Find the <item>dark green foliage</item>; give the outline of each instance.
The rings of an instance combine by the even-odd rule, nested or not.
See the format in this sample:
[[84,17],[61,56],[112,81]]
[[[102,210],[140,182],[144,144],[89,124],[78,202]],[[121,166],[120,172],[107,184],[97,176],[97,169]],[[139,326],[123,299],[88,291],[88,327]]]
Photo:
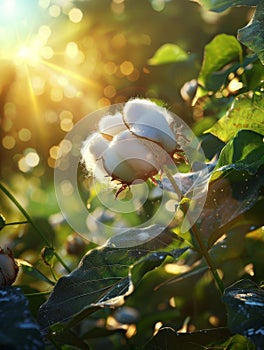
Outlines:
[[223,296],[223,300],[227,306],[228,319],[227,322],[229,329],[234,333],[240,333],[247,337],[256,345],[256,349],[259,350],[263,349],[264,339],[264,316],[263,312],[264,302],[264,290],[251,280],[242,280],[235,283],[226,289]]
[[[130,294],[139,283],[145,274],[161,264],[167,256],[172,256],[176,259],[185,252],[186,248],[180,249],[173,249],[173,245],[178,245],[177,241],[169,240],[172,246],[170,251],[162,251],[162,247],[167,248],[165,242],[166,234],[165,232],[151,242],[141,247],[120,249],[116,248],[107,247],[91,250],[82,260],[79,268],[72,272],[71,274],[60,279],[55,288],[48,302],[40,309],[39,321],[43,327],[58,322],[65,322],[74,316],[78,321],[81,315],[87,316],[90,313],[102,307],[113,307],[122,304],[124,297]],[[153,244],[158,251],[152,251]]]
[[17,350],[17,349],[26,350],[26,349],[39,350],[44,349],[44,343],[40,333],[39,327],[31,315],[28,306],[28,302],[21,290],[15,287],[0,287],[0,322],[1,326],[0,331],[0,349]]
[[220,329],[210,329],[197,332],[189,333],[177,333],[170,328],[164,328],[158,332],[158,333],[144,348],[144,350],[159,350],[163,349],[172,350],[179,348],[179,349],[190,350],[201,350],[205,348],[215,349],[214,348],[223,350],[227,348],[231,350],[253,350],[254,346],[248,342],[246,338],[241,336],[232,336],[229,330],[225,328]]

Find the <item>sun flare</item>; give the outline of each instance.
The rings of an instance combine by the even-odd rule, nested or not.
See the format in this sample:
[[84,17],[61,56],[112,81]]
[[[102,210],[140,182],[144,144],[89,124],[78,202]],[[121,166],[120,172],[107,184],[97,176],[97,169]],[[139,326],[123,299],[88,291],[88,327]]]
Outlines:
[[[88,92],[93,96],[99,95],[102,83],[92,76],[91,63],[84,48],[78,42],[79,31],[85,28],[86,24],[82,23],[83,13],[80,9],[76,8],[70,0],[65,2],[44,0],[23,2],[16,0],[5,0],[0,3],[0,38],[2,47],[0,58],[3,62],[7,62],[15,73],[12,85],[13,99],[9,102],[14,104],[16,111],[27,106],[27,116],[24,121],[29,130],[33,128],[32,134],[37,133],[41,141],[45,143],[45,129],[48,116],[43,118],[43,114],[58,113],[45,111],[48,105],[52,105],[56,111],[59,107],[59,103],[64,110],[72,114],[74,112],[63,106],[68,104],[68,100],[76,102]],[[59,126],[63,132],[69,132],[73,126],[73,118],[77,117],[73,114],[71,119],[60,120]],[[13,140],[7,143],[6,139],[1,142],[5,149],[13,149],[20,140],[16,140],[16,134],[8,136]],[[54,120],[55,124],[59,118],[59,114]]]

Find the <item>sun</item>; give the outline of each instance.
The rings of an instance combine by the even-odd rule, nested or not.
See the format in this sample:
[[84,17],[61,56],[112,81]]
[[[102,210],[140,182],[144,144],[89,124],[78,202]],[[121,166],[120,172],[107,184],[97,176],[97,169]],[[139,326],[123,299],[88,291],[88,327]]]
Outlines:
[[[49,0],[28,1],[8,0],[3,0],[0,4],[0,38],[2,47],[0,59],[8,60],[13,63],[21,82],[24,81],[27,85],[28,95],[31,101],[30,105],[33,107],[34,115],[38,115],[38,100],[48,91],[50,91],[51,102],[60,102],[64,97],[69,98],[73,98],[82,94],[82,90],[90,87],[94,90],[99,89],[100,85],[97,81],[82,73],[80,68],[85,61],[85,54],[77,43],[79,32],[85,24],[82,23],[83,15],[82,11],[74,6],[71,1]],[[73,30],[66,29],[64,28],[73,28]]]
[[22,45],[20,48],[19,46],[13,58],[14,62],[18,65],[21,64],[25,64],[31,66],[36,66],[36,64],[40,62],[40,58],[39,54],[37,50],[34,46],[26,45]]
[[[85,56],[74,40],[74,31],[69,31],[65,33],[64,26],[69,28],[69,23],[74,25],[79,24],[75,29],[77,34],[82,24],[83,14],[81,10],[74,7],[71,1],[53,1],[47,0],[31,1],[3,0],[0,4],[0,37],[2,45],[2,50],[1,58],[12,61],[15,65],[17,70],[23,70],[26,77],[32,87],[28,87],[34,91],[34,87],[31,83],[31,77],[37,74],[44,76],[45,80],[57,80],[59,85],[64,79],[64,84],[79,86],[83,84],[96,88],[99,85],[89,77],[79,73],[78,66],[85,60]],[[70,64],[66,63],[70,60]]]

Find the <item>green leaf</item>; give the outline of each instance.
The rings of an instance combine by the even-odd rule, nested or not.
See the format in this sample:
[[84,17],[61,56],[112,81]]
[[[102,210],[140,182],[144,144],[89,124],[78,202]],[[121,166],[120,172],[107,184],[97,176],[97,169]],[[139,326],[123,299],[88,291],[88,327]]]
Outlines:
[[258,350],[263,349],[264,341],[264,291],[256,284],[250,280],[242,280],[235,283],[226,289],[222,298],[227,307],[228,326],[232,333],[239,333],[249,338],[256,346]]
[[264,38],[263,34],[264,30],[264,5],[263,1],[260,1],[257,6],[253,18],[248,25],[238,30],[238,39],[245,45],[255,52],[258,56],[263,65],[264,63]]
[[220,237],[234,226],[239,218],[250,209],[251,209],[258,199],[260,186],[263,185],[263,173],[256,176],[250,176],[244,172],[234,170],[232,173],[226,174],[210,184],[206,201],[202,213],[197,222],[200,232],[200,236],[209,249]]
[[31,349],[33,350],[44,349],[44,345],[38,325],[34,321],[28,309],[28,302],[27,300],[19,288],[11,287],[0,287],[0,322],[1,326],[0,335],[0,348],[7,349]]
[[149,271],[162,263],[167,256],[179,257],[186,249],[177,248],[181,243],[175,239],[174,233],[164,232],[151,241],[139,247],[125,248],[115,248],[106,246],[89,251],[82,260],[79,267],[69,275],[61,278],[56,285],[48,301],[40,308],[39,321],[43,327],[59,322],[69,321],[74,316],[78,322],[89,314],[103,307],[113,307],[120,305],[124,302],[124,297],[132,293],[132,292],[143,276]]
[[254,6],[258,4],[259,2],[259,0],[198,0],[196,1],[205,7],[209,10],[217,12],[221,12],[231,7],[236,6],[243,5]]
[[214,349],[214,348],[225,350],[223,349],[243,350],[245,349],[250,350],[254,350],[254,348],[244,337],[240,336],[235,336],[231,337],[231,332],[226,328],[207,329],[195,332],[188,333],[179,333],[175,332],[172,328],[163,328],[144,346],[144,350],[155,350],[162,349],[171,350],[178,349],[191,350]]
[[238,131],[242,129],[251,130],[256,132],[264,136],[264,91],[263,86],[258,87],[254,92],[252,97],[251,94],[242,94],[237,97],[234,101],[230,109],[225,116],[220,119],[213,127],[206,131],[211,133],[216,136],[222,141],[226,142],[232,138]]
[[217,164],[214,170],[215,171],[222,167],[221,171],[225,171],[229,169],[244,170],[254,175],[258,169],[264,164],[264,149],[263,136],[259,134],[252,131],[246,130],[240,130],[234,138],[230,140],[227,144],[222,150],[219,157]]
[[[201,70],[198,77],[198,82],[199,86],[197,91],[196,98],[203,96],[206,93],[202,91],[205,90],[209,91],[212,90],[216,91],[219,87],[219,83],[216,78],[217,76],[212,79],[211,76],[217,72],[222,74],[221,70],[228,64],[233,61],[242,61],[242,48],[240,44],[234,36],[225,34],[219,34],[208,44],[205,46],[204,57]],[[223,78],[221,75],[220,86],[222,82]]]
[[255,14],[251,20],[248,25],[238,30],[238,40],[256,53],[263,64],[264,64],[264,39],[263,35],[264,27],[264,6],[263,1],[257,0],[194,0],[205,7],[206,9],[217,12],[221,12],[231,7],[236,6],[244,5],[245,6],[256,6]]
[[164,64],[177,62],[184,61],[188,60],[189,56],[188,53],[178,46],[178,45],[168,43],[163,45],[155,52],[154,56],[149,59],[148,62],[149,65],[155,66]]

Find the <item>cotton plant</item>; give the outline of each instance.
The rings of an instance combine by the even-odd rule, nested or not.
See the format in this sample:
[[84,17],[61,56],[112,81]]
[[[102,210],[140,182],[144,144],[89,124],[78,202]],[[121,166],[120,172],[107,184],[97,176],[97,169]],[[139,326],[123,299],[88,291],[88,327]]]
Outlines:
[[[63,144],[71,144],[71,148],[66,150],[62,148],[56,164],[54,179],[57,198],[62,213],[73,229],[95,244],[129,248],[143,244],[155,238],[169,226],[177,224],[177,232],[181,234],[194,229],[195,224],[203,209],[213,164],[207,164],[199,141],[185,122],[167,109],[147,99],[134,98],[123,104],[114,105],[95,112],[82,119],[66,137]],[[80,189],[85,192],[88,187],[82,186],[85,181],[89,188],[89,196],[80,195]],[[147,207],[154,202],[153,209],[145,215],[145,202]],[[78,176],[76,170],[81,163],[80,172]]]
[[[212,272],[220,290],[222,289],[221,281],[206,248],[199,236],[199,231],[195,223],[201,212],[206,196],[213,164],[207,164],[197,149],[200,143],[189,130],[185,123],[176,118],[164,108],[149,100],[136,98],[127,102],[113,114],[104,115],[99,122],[97,130],[84,141],[81,151],[82,160],[86,168],[97,180],[110,179],[110,183],[118,183],[119,187],[114,197],[117,202],[120,194],[150,179],[165,193],[173,193],[176,197],[174,218],[178,209],[181,208],[184,218],[180,228],[181,232],[190,231],[194,236]],[[131,228],[119,235],[110,238],[107,243],[108,246],[128,247],[137,245],[152,238],[166,228],[166,224],[160,225],[158,221],[150,226],[142,225]],[[178,165],[184,163],[189,166],[189,172],[183,173],[178,170]],[[168,217],[167,226],[172,221]],[[166,202],[160,205],[166,207]]]
[[[171,114],[164,108],[157,105],[152,101],[144,99],[134,99],[127,102],[122,110],[113,115],[107,115],[102,118],[99,123],[97,132],[95,132],[85,140],[81,152],[84,163],[89,172],[100,178],[108,177],[113,181],[117,181],[121,186],[117,192],[116,197],[124,190],[135,184],[151,179],[154,183],[159,184],[171,191],[171,183],[169,185],[167,180],[157,182],[154,177],[158,174],[167,173],[167,169],[172,167],[175,172],[177,162],[181,160],[188,163],[188,160],[184,152],[184,147],[189,141],[185,135],[181,134],[181,127],[177,127],[176,123]],[[190,189],[186,189],[186,182],[181,184],[182,178],[177,174],[172,174],[174,180],[176,181],[179,188],[179,197],[188,193]],[[194,181],[199,183],[200,177],[205,174],[200,170],[190,175],[190,180],[193,176],[197,179]],[[206,172],[205,167],[202,171]],[[204,177],[202,181],[204,184]]]

